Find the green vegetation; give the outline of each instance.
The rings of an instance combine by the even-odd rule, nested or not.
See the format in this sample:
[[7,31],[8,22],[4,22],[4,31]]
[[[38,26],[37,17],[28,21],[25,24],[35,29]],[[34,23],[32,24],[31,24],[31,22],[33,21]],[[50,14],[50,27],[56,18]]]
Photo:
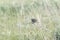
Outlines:
[[[59,4],[60,4],[58,0],[57,1],[55,0],[50,0],[48,1],[44,0],[46,1],[40,0],[36,1],[38,0],[34,1],[30,0],[31,1],[25,0],[26,1],[22,0],[12,0],[14,1],[10,0],[12,1],[6,0],[7,1],[1,0],[0,0],[1,4],[0,2],[0,40],[55,40],[55,34],[57,31],[59,35],[60,33],[60,27],[59,29],[60,25],[60,11],[59,13],[60,8]],[[31,19],[34,18],[38,21],[34,24],[33,25]]]

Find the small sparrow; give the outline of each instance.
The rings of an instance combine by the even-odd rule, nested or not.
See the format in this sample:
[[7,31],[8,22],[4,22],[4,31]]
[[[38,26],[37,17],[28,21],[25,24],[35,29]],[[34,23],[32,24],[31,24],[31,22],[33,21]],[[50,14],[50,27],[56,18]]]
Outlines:
[[31,19],[32,24],[33,23],[36,23],[38,21],[35,19]]

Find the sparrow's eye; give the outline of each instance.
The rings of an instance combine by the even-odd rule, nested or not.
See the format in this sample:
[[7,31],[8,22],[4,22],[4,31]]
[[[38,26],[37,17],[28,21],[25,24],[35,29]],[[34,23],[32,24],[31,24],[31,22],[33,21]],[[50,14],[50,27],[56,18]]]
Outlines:
[[35,19],[31,19],[32,23],[34,23],[38,21]]

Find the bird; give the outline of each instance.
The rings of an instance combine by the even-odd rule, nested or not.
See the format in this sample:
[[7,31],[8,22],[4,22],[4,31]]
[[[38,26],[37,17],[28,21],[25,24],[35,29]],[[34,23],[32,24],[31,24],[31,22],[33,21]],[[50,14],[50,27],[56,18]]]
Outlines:
[[37,22],[37,20],[33,18],[32,20],[31,18],[31,21],[33,24]]

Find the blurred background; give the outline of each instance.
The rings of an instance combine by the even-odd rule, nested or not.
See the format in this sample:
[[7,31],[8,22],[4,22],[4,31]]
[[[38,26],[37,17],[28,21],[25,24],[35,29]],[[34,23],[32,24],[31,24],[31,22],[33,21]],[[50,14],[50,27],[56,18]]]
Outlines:
[[[58,0],[0,0],[0,40],[60,40],[60,1]],[[33,21],[31,20],[34,19]],[[35,20],[37,21],[34,21]]]

